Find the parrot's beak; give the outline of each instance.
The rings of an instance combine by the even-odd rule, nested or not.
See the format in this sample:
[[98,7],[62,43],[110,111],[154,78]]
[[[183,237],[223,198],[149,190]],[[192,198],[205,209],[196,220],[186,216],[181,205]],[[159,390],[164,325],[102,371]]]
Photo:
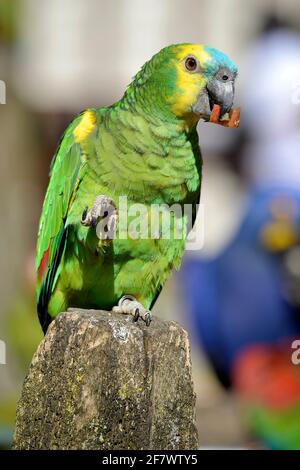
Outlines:
[[215,104],[220,106],[220,115],[221,119],[227,112],[228,114],[231,109],[233,104],[234,96],[234,86],[233,82],[221,82],[214,78],[207,85],[200,94],[193,108],[194,112],[199,115],[205,120],[209,120],[211,113]]
[[209,100],[210,110],[212,112],[214,105],[219,105],[221,110],[220,115],[221,119],[226,113],[229,113],[233,105],[234,97],[234,82],[230,81],[222,82],[216,79],[212,79],[208,84],[206,88]]
[[[204,120],[221,124],[230,127],[238,127],[239,123],[239,109],[235,110],[232,109],[234,98],[234,80],[230,80],[226,81],[220,80],[220,76],[219,74],[210,80],[200,94],[193,108],[194,113],[198,114]],[[231,119],[232,114],[234,114],[234,123]],[[229,120],[225,118],[229,115]],[[228,125],[229,121],[231,125]]]

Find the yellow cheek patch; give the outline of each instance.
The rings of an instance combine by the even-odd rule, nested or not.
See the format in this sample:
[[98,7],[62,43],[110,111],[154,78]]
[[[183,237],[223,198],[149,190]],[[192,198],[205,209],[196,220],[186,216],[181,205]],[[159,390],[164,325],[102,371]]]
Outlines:
[[96,124],[96,117],[94,112],[89,110],[85,111],[80,122],[74,130],[73,133],[76,142],[78,143],[82,143],[91,133],[94,129]]
[[186,70],[183,63],[184,58],[189,55],[193,55],[202,64],[210,60],[209,54],[205,50],[203,45],[187,45],[181,47],[176,57],[178,61],[176,68],[177,74],[177,78],[176,87],[177,91],[173,100],[172,110],[177,116],[181,116],[191,111],[191,108],[195,102],[200,91],[205,85],[205,79],[198,73],[191,73]]

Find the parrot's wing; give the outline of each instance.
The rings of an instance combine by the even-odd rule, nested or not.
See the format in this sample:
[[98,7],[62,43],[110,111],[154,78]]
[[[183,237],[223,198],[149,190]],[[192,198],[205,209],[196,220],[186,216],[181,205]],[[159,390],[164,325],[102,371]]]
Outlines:
[[64,250],[67,230],[66,219],[75,197],[81,179],[80,174],[84,164],[80,144],[75,141],[74,132],[83,118],[81,113],[68,127],[63,135],[50,167],[50,179],[44,202],[39,226],[36,257],[37,291],[37,307],[39,317],[42,327],[46,326],[48,319],[47,305],[52,291],[55,276],[62,254]]

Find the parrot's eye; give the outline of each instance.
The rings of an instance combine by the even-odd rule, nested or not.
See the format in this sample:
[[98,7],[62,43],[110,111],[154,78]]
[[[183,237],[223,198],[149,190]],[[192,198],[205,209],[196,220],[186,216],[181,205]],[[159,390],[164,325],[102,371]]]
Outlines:
[[193,57],[187,57],[185,61],[185,67],[188,71],[192,72],[196,70],[197,68],[197,62],[195,58]]
[[228,75],[224,74],[222,77],[223,82],[224,81],[227,81],[229,79]]

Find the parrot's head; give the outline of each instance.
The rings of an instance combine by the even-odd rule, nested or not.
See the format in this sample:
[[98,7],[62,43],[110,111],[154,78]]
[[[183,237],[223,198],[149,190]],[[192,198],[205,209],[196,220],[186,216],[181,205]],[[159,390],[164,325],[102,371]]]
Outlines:
[[166,47],[156,54],[142,69],[136,76],[136,84],[143,84],[145,88],[151,88],[152,98],[158,103],[160,108],[166,106],[171,113],[180,119],[187,119],[196,122],[201,118],[209,121],[214,105],[219,105],[221,118],[230,112],[233,105],[235,84],[237,73],[237,67],[225,54],[216,49],[204,45],[190,44],[177,44]]

